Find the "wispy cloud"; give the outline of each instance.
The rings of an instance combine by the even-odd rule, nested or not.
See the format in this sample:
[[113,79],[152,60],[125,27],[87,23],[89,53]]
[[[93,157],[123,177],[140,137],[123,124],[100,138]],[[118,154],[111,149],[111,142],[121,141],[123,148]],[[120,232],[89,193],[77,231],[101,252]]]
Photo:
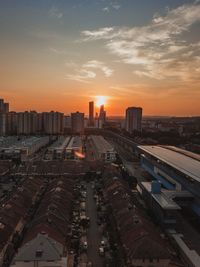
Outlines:
[[103,8],[102,7],[102,11],[107,12],[111,11],[110,10],[108,6],[107,6]]
[[52,48],[49,48],[51,52],[52,52],[59,55],[64,55],[68,53],[64,50],[59,49],[51,47]]
[[114,9],[118,10],[122,7],[120,5],[116,3],[113,3],[111,4]]
[[199,69],[200,57],[200,45],[199,41],[192,43],[185,37],[194,24],[200,22],[200,6],[199,1],[195,3],[181,6],[175,9],[167,10],[165,15],[163,16],[156,14],[148,25],[137,27],[106,27],[91,31],[87,30],[82,32],[85,41],[104,40],[107,48],[111,53],[118,56],[123,63],[134,65],[134,73],[139,76],[145,76],[149,78],[162,79],[169,77],[176,78],[187,81],[196,80],[200,80],[200,73]]
[[[65,77],[67,79],[73,80],[81,82],[88,83],[97,76],[96,72],[93,71],[94,69],[99,70],[101,70],[106,78],[110,77],[113,73],[113,70],[110,68],[104,63],[100,61],[95,60],[91,60],[82,65],[80,69],[77,69],[77,64],[73,62],[70,62],[70,67],[76,67],[75,72],[74,74],[70,74]],[[66,66],[69,67],[68,63]]]
[[54,6],[52,6],[49,11],[48,13],[50,17],[57,18],[57,19],[61,19],[63,17],[63,13],[59,11],[59,9]]
[[100,61],[94,60],[90,60],[92,61],[88,61],[85,65],[84,63],[83,68],[88,68],[99,69],[104,73],[105,77],[109,77],[112,76],[113,72],[114,72],[113,69],[112,69],[105,65],[106,64]]
[[115,10],[115,11],[120,9],[121,7],[121,5],[116,2],[111,1],[106,4],[108,5],[104,7],[103,6],[102,11],[109,13],[111,10]]
[[110,39],[109,33],[113,35],[114,28],[112,27],[103,27],[105,28],[101,28],[95,31],[90,31],[88,30],[82,31],[82,35],[86,38],[83,39],[86,41],[92,40],[90,41],[94,40],[109,39]]
[[69,74],[64,78],[67,79],[72,80],[84,83],[89,83],[90,81],[88,80],[94,79],[96,77],[96,73],[91,71],[85,70],[81,70],[76,73],[74,74]]

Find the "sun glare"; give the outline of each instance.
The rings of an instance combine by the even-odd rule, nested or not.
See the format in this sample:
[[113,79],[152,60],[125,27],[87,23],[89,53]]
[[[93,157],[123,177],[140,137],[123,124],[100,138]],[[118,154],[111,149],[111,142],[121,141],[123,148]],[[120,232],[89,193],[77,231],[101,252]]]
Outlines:
[[99,107],[102,105],[105,105],[106,103],[107,97],[105,96],[96,96],[96,106]]

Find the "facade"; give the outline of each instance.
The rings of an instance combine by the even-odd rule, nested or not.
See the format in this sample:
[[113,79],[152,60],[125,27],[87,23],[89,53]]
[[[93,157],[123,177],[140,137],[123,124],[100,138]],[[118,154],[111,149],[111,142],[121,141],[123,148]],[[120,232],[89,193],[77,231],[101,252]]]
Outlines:
[[71,113],[71,117],[72,133],[75,134],[83,134],[84,132],[84,113],[81,113],[77,111],[76,113]]
[[91,146],[91,147],[93,150],[94,155],[96,159],[103,160],[108,162],[112,162],[116,160],[116,152],[113,146],[106,140],[105,140],[103,136],[98,136],[92,135],[88,137],[89,143]]
[[89,126],[94,126],[94,102],[92,101],[90,102],[89,103]]
[[6,121],[7,119],[6,126],[6,134],[9,135],[16,135],[17,133],[17,113],[15,112],[10,112],[6,114]]
[[6,135],[6,114],[4,113],[0,113],[0,136],[2,136]]
[[0,113],[8,113],[9,111],[9,103],[5,103],[4,100],[5,99],[0,99]]
[[19,135],[24,134],[24,135],[35,134],[37,131],[37,112],[33,111],[27,112],[29,111],[24,111],[26,112],[21,112],[17,114],[17,132]]
[[59,134],[63,133],[63,129],[64,115],[63,113],[51,111],[52,112],[46,112],[42,113],[43,119],[43,132],[46,134]]
[[130,107],[126,109],[125,127],[126,131],[130,133],[131,134],[135,131],[141,131],[142,127],[141,128],[142,118],[142,108],[140,107]]

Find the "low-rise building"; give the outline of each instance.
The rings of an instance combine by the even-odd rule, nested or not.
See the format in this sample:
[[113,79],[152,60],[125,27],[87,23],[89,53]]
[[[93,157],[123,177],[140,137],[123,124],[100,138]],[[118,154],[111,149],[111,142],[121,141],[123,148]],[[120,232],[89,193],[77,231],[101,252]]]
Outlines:
[[116,160],[116,152],[113,146],[102,136],[94,135],[92,135],[88,137],[88,139],[91,149],[94,153],[95,158],[101,160],[103,160],[108,162],[112,162]]
[[27,160],[27,158],[31,156],[40,149],[49,143],[49,136],[42,137],[38,137],[34,136],[33,137],[25,138],[21,138],[18,140],[17,138],[16,142],[12,142],[12,139],[10,145],[8,144],[7,143],[4,147],[2,144],[1,151],[1,156],[8,159],[8,158],[13,159],[19,159],[23,161]]
[[70,141],[68,145],[65,150],[65,154],[66,158],[71,159],[79,159],[84,157],[83,153],[82,155],[83,149],[83,145],[82,138],[79,136],[73,136]]
[[10,267],[30,267],[34,266],[47,267],[66,267],[67,265],[70,248],[71,230],[71,217],[72,205],[74,197],[73,192],[74,180],[69,178],[61,178],[59,179],[55,178],[50,182],[37,211],[25,236],[21,247],[16,254]]
[[125,255],[125,261],[127,266],[135,267],[136,266],[147,267],[151,266],[158,267],[168,267],[170,263],[170,256],[168,243],[163,240],[160,236],[160,231],[158,230],[144,213],[144,212],[137,208],[132,201],[128,186],[126,184],[122,179],[115,176],[116,175],[115,170],[106,169],[104,173],[104,197],[109,206],[108,214],[110,222],[114,221],[112,228],[119,237],[121,246],[121,253]]
[[45,156],[45,158],[49,160],[58,159],[63,159],[65,155],[65,150],[70,141],[71,137],[67,136],[69,137],[60,136],[57,141],[52,144],[47,150],[47,152]]

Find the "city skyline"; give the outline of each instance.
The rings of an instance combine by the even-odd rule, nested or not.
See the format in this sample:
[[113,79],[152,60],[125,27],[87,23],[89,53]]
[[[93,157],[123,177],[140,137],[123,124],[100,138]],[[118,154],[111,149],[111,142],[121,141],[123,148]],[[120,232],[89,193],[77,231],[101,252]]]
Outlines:
[[1,97],[10,103],[10,109],[15,111],[36,110],[40,112],[55,110],[68,114],[77,110],[88,114],[88,101],[95,101],[96,96],[103,96],[107,98],[106,109],[108,116],[125,115],[126,108],[130,106],[143,106],[144,115],[195,116],[200,115],[199,109],[200,95],[199,85],[200,81],[200,37],[200,2],[186,0],[150,1],[111,1],[107,0],[101,1],[81,0],[71,1],[39,1],[41,2],[19,0],[16,4],[12,1],[0,1],[0,9],[1,27],[0,25],[1,41],[0,47],[2,56],[0,91]]

